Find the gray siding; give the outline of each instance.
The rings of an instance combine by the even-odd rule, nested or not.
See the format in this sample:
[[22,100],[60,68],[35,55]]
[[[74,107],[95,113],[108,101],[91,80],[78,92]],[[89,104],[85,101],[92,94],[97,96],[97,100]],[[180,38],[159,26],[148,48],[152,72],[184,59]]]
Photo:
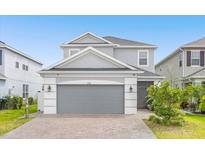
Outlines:
[[183,73],[183,66],[179,67],[179,53],[178,53],[174,55],[170,58],[155,68],[157,70],[155,70],[157,74],[167,77],[166,78],[165,80],[169,80],[172,84],[174,86],[181,86],[181,81],[180,81],[182,77]]

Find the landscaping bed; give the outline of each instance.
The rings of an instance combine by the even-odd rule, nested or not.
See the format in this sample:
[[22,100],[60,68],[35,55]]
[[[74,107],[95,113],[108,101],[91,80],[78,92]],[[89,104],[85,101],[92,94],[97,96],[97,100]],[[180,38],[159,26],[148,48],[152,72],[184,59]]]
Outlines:
[[205,116],[201,115],[191,114],[186,114],[184,118],[185,120],[185,122],[183,126],[167,126],[158,124],[151,121],[145,120],[145,122],[148,126],[153,132],[156,136],[157,138],[162,139],[205,139]]
[[[25,107],[24,105],[21,109],[9,110],[1,110],[0,113],[0,136],[1,136],[6,133],[18,127],[31,120],[33,118],[29,118],[27,119],[22,117],[25,115]],[[33,105],[29,105],[29,114],[37,112],[37,104],[31,104]]]

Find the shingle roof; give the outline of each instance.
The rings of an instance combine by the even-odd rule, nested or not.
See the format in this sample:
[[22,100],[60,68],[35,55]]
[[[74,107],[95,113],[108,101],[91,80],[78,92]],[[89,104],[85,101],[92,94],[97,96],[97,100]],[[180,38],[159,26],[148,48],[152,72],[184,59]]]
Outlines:
[[194,46],[204,46],[205,48],[205,37],[202,38],[194,41],[193,41],[184,45],[183,47]]
[[[204,69],[205,71],[205,68],[203,68],[193,73],[186,76],[185,78],[188,78],[193,76],[203,71]],[[205,74],[204,75],[205,77]]]
[[39,60],[35,59],[32,57],[14,48],[5,43],[6,42],[0,41],[0,47],[5,48],[20,55],[29,59],[33,61],[42,65],[43,65]]
[[115,44],[118,44],[122,46],[144,46],[157,47],[155,45],[144,43],[142,42],[129,40],[116,37],[112,36],[107,36],[103,37],[103,38]]
[[139,73],[138,76],[161,76],[157,74],[143,69],[142,68],[134,67],[137,68],[139,70],[145,72],[143,73]]

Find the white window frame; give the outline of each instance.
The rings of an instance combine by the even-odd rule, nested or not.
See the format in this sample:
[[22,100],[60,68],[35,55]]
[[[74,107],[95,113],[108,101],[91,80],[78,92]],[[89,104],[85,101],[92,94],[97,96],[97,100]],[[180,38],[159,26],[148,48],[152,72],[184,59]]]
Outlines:
[[[138,50],[138,66],[148,67],[149,65],[149,50]],[[147,64],[145,65],[140,65],[140,53],[142,52],[146,52],[147,54]]]
[[[201,59],[200,54],[200,50],[192,50],[191,53],[191,66],[194,67],[200,67],[200,62],[201,61],[200,57]],[[199,65],[193,65],[192,62],[192,56],[193,52],[198,52],[199,54]]]
[[79,53],[80,49],[78,48],[70,48],[68,52],[70,53],[68,53],[70,57],[71,56],[71,52],[74,51],[78,51]]

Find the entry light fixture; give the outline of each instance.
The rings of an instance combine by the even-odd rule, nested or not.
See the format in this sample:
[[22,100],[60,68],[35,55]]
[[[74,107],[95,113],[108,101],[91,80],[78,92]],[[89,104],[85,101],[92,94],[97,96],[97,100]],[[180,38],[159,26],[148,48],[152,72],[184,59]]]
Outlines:
[[49,84],[47,89],[49,93],[50,91],[51,93],[51,86]]
[[130,93],[133,91],[132,85],[131,84],[129,89]]

